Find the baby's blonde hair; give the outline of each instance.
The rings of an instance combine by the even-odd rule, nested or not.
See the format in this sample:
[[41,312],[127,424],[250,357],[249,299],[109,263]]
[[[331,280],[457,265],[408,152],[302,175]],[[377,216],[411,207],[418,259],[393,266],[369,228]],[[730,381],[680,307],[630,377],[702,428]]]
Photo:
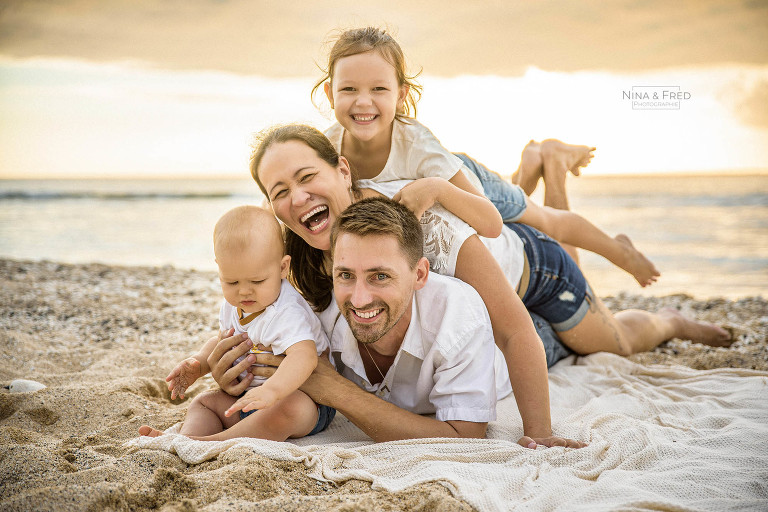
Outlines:
[[415,81],[419,73],[408,75],[405,56],[399,44],[386,30],[375,27],[366,27],[343,31],[337,36],[329,54],[327,67],[320,70],[324,73],[321,79],[317,81],[311,92],[313,103],[316,92],[327,80],[332,83],[335,63],[341,58],[375,50],[394,67],[399,86],[405,85],[410,88],[402,105],[398,106],[396,117],[399,120],[416,117],[416,104],[421,96],[422,86]]
[[279,252],[279,256],[284,255],[284,241],[281,227],[272,213],[260,207],[249,205],[234,208],[225,213],[216,223],[213,236],[214,248],[214,254],[218,256],[221,251],[240,251],[248,249],[254,244],[263,249],[275,248]]

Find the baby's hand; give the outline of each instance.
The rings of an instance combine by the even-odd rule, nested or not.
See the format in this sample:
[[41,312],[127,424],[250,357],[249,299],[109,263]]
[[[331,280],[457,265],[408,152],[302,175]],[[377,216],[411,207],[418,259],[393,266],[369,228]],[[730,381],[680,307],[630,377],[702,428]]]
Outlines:
[[168,383],[168,388],[171,393],[171,399],[173,400],[179,397],[183,399],[185,396],[185,392],[201,375],[201,363],[193,357],[191,357],[184,360],[177,365],[165,379]]
[[441,186],[448,182],[442,178],[434,177],[428,177],[415,180],[404,187],[398,193],[393,196],[394,200],[404,205],[415,214],[417,218],[420,218],[426,210],[433,206],[437,200]]
[[278,399],[278,395],[276,391],[267,388],[263,385],[251,389],[237,401],[225,412],[225,416],[229,417],[234,413],[238,411],[247,412],[257,409],[265,409],[275,404]]

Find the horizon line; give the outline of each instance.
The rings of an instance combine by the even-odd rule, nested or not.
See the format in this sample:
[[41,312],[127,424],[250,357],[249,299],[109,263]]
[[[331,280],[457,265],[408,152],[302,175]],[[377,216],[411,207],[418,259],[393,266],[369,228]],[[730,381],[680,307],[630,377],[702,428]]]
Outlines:
[[[170,180],[182,179],[187,180],[241,179],[250,178],[249,174],[233,173],[187,174],[178,173],[156,174],[151,175],[133,174],[119,175],[76,174],[58,175],[54,174],[24,175],[0,175],[0,181],[49,180]],[[621,178],[644,177],[673,177],[710,176],[768,176],[768,167],[761,168],[727,169],[659,171],[637,172],[610,172],[584,173],[579,177],[590,178]],[[500,175],[505,179],[509,179],[511,175]]]

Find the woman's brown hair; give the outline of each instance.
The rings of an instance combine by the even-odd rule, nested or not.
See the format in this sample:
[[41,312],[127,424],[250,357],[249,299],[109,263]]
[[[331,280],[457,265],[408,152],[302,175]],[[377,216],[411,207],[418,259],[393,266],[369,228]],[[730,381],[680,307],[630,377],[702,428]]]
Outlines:
[[[328,308],[332,299],[332,277],[325,272],[325,255],[322,250],[312,247],[298,235],[285,227],[283,228],[287,254],[291,256],[288,280],[318,312]],[[339,166],[339,154],[325,135],[314,127],[298,124],[289,124],[272,127],[258,133],[255,138],[250,160],[250,171],[253,178],[266,198],[271,201],[258,173],[263,156],[272,145],[292,141],[302,142],[314,150],[318,157],[333,167]],[[358,198],[357,177],[352,169],[352,182],[351,193],[354,199]]]

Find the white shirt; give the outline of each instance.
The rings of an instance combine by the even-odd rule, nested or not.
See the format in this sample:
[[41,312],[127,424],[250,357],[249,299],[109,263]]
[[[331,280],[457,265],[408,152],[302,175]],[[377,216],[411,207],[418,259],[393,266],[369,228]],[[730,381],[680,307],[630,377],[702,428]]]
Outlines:
[[415,292],[410,323],[401,346],[383,381],[374,385],[369,382],[356,340],[344,317],[339,315],[339,310],[335,300],[320,316],[330,340],[332,354],[342,375],[362,388],[399,407],[417,414],[434,414],[439,421],[455,420],[478,422],[493,421],[496,417],[496,401],[512,392],[504,356],[495,345],[489,316],[481,298],[473,288],[460,280],[430,273],[426,286]]
[[[429,260],[431,270],[443,275],[454,276],[458,255],[461,247],[468,238],[476,233],[475,229],[437,203],[433,207],[427,210],[420,219],[424,241],[424,256]],[[499,264],[512,287],[516,288],[523,273],[524,259],[523,242],[513,230],[503,227],[499,237],[493,238],[479,237]],[[377,183],[371,180],[358,180],[358,187],[374,190],[390,198],[411,181],[403,180],[381,183]]]
[[[259,343],[265,345],[273,354],[282,354],[291,346],[301,341],[314,340],[319,355],[329,347],[328,340],[319,320],[306,301],[284,278],[281,283],[280,293],[276,301],[267,307],[261,314],[251,319],[238,308],[224,301],[221,307],[219,318],[221,330],[235,329],[235,334],[246,332],[255,345]],[[254,377],[251,387],[261,384],[267,379],[263,377]],[[234,361],[233,366],[243,360],[243,356]]]
[[[483,193],[483,187],[479,180],[464,164],[462,160],[443,147],[439,141],[429,129],[414,119],[408,119],[404,122],[395,120],[393,126],[390,153],[384,168],[376,177],[371,179],[376,182],[385,182],[404,179],[413,180],[429,176],[440,177],[449,180],[461,170],[480,193]],[[339,153],[343,155],[342,146],[343,137],[345,130],[338,122],[324,132]]]

